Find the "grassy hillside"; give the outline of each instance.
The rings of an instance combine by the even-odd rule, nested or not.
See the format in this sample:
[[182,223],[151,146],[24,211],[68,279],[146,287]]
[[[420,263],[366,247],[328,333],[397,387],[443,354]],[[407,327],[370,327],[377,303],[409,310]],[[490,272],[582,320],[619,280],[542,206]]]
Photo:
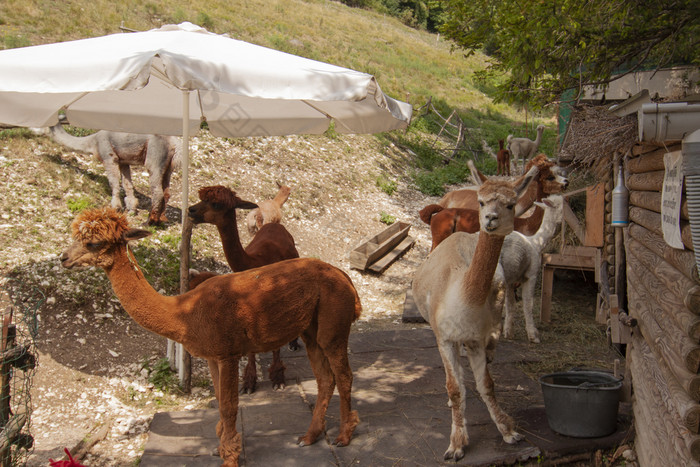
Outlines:
[[[384,91],[393,97],[408,101],[418,110],[432,95],[433,103],[445,117],[455,109],[470,129],[468,141],[471,150],[462,156],[468,157],[484,150],[484,143],[493,151],[498,150],[498,141],[510,134],[534,137],[533,127],[542,122],[549,126],[541,148],[551,156],[555,145],[554,119],[545,117],[535,118],[504,104],[494,104],[488,94],[490,83],[474,81],[473,72],[485,66],[487,58],[479,53],[467,58],[436,35],[409,28],[396,19],[369,11],[350,8],[341,3],[322,0],[248,0],[244,1],[194,0],[185,5],[169,0],[111,2],[104,0],[75,0],[63,2],[48,0],[4,0],[0,5],[0,49],[70,40],[119,32],[120,25],[137,30],[156,28],[164,24],[190,21],[217,33],[226,33],[235,38],[260,45],[374,74]],[[392,136],[392,141],[411,148],[418,156],[412,172],[420,190],[430,194],[439,194],[444,184],[458,182],[465,175],[464,166],[444,167],[441,158],[432,151],[432,135],[441,127],[430,117],[416,115],[410,133]]]

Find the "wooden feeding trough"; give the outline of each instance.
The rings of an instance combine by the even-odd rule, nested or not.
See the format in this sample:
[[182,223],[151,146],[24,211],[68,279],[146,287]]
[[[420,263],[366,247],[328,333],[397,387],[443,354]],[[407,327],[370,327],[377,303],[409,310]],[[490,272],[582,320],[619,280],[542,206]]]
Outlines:
[[412,237],[408,236],[408,232],[410,228],[410,224],[403,222],[395,222],[383,231],[367,240],[350,252],[349,259],[351,268],[363,270],[368,270],[379,273],[383,272],[389,265],[411,247],[415,241]]

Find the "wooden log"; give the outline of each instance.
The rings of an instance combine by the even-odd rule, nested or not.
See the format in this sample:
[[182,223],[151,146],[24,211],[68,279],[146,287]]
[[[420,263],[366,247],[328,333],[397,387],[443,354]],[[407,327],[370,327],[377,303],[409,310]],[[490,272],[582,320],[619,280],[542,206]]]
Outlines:
[[[659,293],[660,300],[665,303],[673,304],[674,309],[685,305],[686,302],[691,303],[697,303],[697,291],[696,284],[671,265],[640,242],[631,237],[628,243],[629,249],[655,277],[656,281],[664,286],[660,288]],[[686,307],[693,313],[700,314],[700,307]],[[674,296],[670,296],[667,291],[671,292]]]
[[[636,289],[639,296],[644,297],[646,302],[640,310],[639,318],[645,328],[656,336],[664,339],[664,344],[672,347],[674,354],[680,357],[674,362],[669,361],[669,366],[676,365],[682,365],[688,372],[697,373],[700,369],[700,346],[689,337],[673,319],[672,315],[650,292],[648,287],[642,290],[645,286],[640,283],[641,287]],[[645,271],[635,270],[635,274],[645,275]],[[636,259],[631,255],[629,259],[632,264]]]
[[637,437],[647,438],[646,442],[650,442],[663,445],[656,448],[668,450],[663,455],[675,458],[661,458],[662,463],[649,465],[688,465],[690,461],[700,461],[700,437],[691,433],[676,422],[680,417],[665,410],[665,406],[658,401],[662,397],[653,381],[646,372],[643,355],[637,354],[631,369],[633,379],[635,383],[635,413],[638,409],[649,424],[636,424],[637,432]]
[[[662,195],[660,192],[642,191],[630,191],[630,205],[634,205],[657,213],[661,213],[661,201]],[[689,219],[689,215],[687,203],[687,200],[684,196],[681,201],[680,214],[681,219],[688,221]]]
[[[643,287],[630,283],[629,287],[630,315],[638,320],[638,327],[657,357],[663,360],[674,376],[693,400],[700,401],[700,376],[688,370],[683,363],[683,358],[679,356],[677,350],[664,331],[654,319],[651,309],[654,303],[649,294]],[[633,272],[628,267],[628,275],[631,279],[635,277]]]
[[[629,260],[634,261],[633,265],[637,274],[642,278],[634,278],[634,284],[638,284],[644,288],[648,292],[650,299],[658,303],[661,307],[665,308],[666,312],[688,336],[694,342],[700,343],[700,316],[678,303],[677,298],[672,304],[664,301],[667,297],[673,298],[672,294],[663,295],[659,294],[660,283],[652,278],[650,273],[645,273],[644,264],[638,263],[632,252]],[[633,285],[631,277],[627,285]]]
[[633,158],[649,152],[657,150],[661,146],[653,143],[642,142],[644,143],[638,143],[633,146],[629,154]]
[[[661,214],[642,208],[634,206],[629,209],[629,217],[630,221],[634,222],[659,235],[663,238],[663,234],[661,230]],[[689,222],[682,221],[680,222],[681,232],[681,238],[686,249],[694,251],[691,235]]]
[[648,172],[630,175],[627,180],[627,187],[629,190],[646,191],[655,191],[659,192],[662,190],[665,171],[661,170],[661,171]]
[[[683,454],[684,446],[677,448],[673,444],[672,436],[668,431],[668,427],[659,421],[659,416],[643,388],[644,384],[644,373],[639,362],[640,358],[638,350],[631,355],[630,362],[630,372],[635,386],[633,410],[635,429],[635,449],[638,455],[638,459],[641,465],[648,466],[675,465],[684,465],[689,461],[690,453]],[[633,349],[636,350],[637,345],[633,345]],[[639,339],[635,339],[635,344]]]
[[659,336],[658,329],[652,330],[645,329],[646,324],[651,322],[642,319],[640,311],[643,311],[646,306],[642,301],[645,296],[644,294],[633,296],[636,291],[635,286],[630,285],[630,305],[634,306],[635,316],[640,332],[633,332],[635,345],[638,341],[637,337],[640,333],[646,342],[652,350],[658,361],[663,363],[679,384],[692,400],[697,402],[700,401],[700,377],[673,363],[676,357],[673,354],[673,350],[668,346],[666,341],[663,339],[663,335]]
[[627,162],[627,170],[631,173],[641,173],[661,170],[665,170],[664,161],[664,156],[666,153],[682,149],[679,145],[676,149],[675,146],[667,148],[663,147],[635,158],[631,159]]
[[632,223],[628,230],[630,235],[636,239],[658,255],[662,257],[692,281],[700,284],[700,276],[697,271],[695,256],[692,251],[676,249],[668,245],[658,233],[653,232],[639,224]]
[[689,396],[678,383],[666,366],[657,360],[646,342],[641,338],[638,343],[638,347],[641,365],[644,369],[644,373],[649,379],[655,383],[656,387],[661,394],[660,401],[665,404],[669,413],[676,413],[679,417],[680,424],[692,432],[696,434],[700,431],[700,404],[692,400]]

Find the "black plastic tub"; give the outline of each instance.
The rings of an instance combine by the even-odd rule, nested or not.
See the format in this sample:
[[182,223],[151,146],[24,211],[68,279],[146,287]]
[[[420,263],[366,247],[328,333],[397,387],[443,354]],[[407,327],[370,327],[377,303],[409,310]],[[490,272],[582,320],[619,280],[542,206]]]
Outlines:
[[590,438],[606,436],[616,431],[620,389],[622,385],[622,380],[604,372],[583,370],[547,374],[539,378],[544,398],[545,410],[550,428],[557,433],[573,437]]

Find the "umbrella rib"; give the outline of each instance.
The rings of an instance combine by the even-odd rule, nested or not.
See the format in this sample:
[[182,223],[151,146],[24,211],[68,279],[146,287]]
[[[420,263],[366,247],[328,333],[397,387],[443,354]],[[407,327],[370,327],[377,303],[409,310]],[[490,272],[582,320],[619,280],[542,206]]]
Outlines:
[[334,119],[331,115],[324,111],[320,109],[307,100],[302,100],[303,104],[304,103],[315,110],[324,115],[329,119],[334,121],[336,124],[341,126],[345,128],[348,132],[352,132],[352,130],[340,121],[336,119]]

